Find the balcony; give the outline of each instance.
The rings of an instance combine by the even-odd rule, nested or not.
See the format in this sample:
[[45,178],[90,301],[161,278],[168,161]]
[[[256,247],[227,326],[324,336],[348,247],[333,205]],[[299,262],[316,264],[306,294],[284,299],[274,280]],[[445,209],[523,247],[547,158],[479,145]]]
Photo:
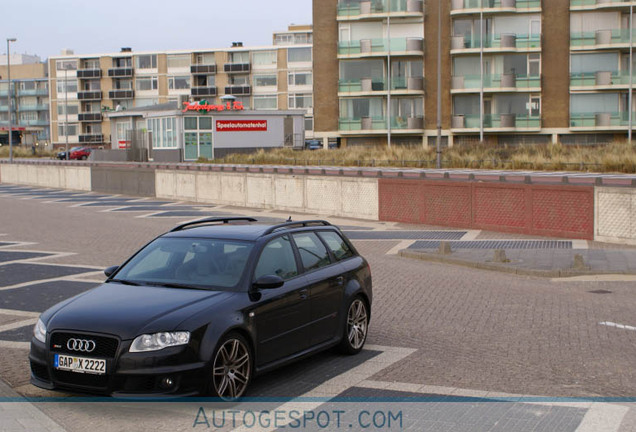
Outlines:
[[[587,131],[608,130],[627,130],[629,126],[629,112],[623,111],[617,112],[606,112],[584,113],[570,113],[570,128],[573,130]],[[632,113],[632,119],[634,124],[636,124],[636,113]]]
[[217,94],[217,88],[215,87],[206,87],[202,86],[204,87],[192,87],[191,90],[191,95],[194,96],[216,96]]
[[251,87],[248,85],[235,85],[233,86],[226,86],[225,89],[225,94],[228,95],[250,95],[251,93]]
[[[535,116],[515,114],[488,114],[484,116],[484,129],[491,132],[495,132],[500,131],[504,132],[509,131],[539,131],[541,128],[541,120],[540,116]],[[451,121],[451,129],[455,132],[469,132],[474,133],[480,130],[480,114],[471,114],[469,115],[453,115]]]
[[390,11],[386,1],[374,0],[376,1],[364,1],[357,3],[340,3],[338,6],[338,14],[337,19],[341,21],[346,20],[353,20],[378,18],[382,18],[388,16],[390,12],[391,16],[405,17],[422,16],[424,10],[423,6],[424,2],[420,0],[392,0]]
[[50,126],[50,122],[48,120],[42,119],[38,119],[36,120],[20,120],[17,126],[20,127],[46,127]]
[[102,98],[102,92],[100,91],[78,91],[77,96],[78,100],[101,100]]
[[[17,92],[18,97],[21,96],[48,96],[49,93],[47,88],[41,89],[42,88],[38,89],[27,89],[29,90],[18,89]],[[6,90],[4,94],[6,98]]]
[[217,66],[215,65],[192,65],[191,68],[191,73],[194,74],[215,74],[217,71]]
[[483,11],[487,13],[506,12],[504,13],[515,12],[535,12],[541,10],[541,0],[451,0],[451,15],[466,14],[481,12],[483,3]]
[[[366,132],[383,134],[388,132],[386,117],[363,117],[359,118],[339,118],[339,131],[345,133],[351,132],[355,133],[360,132]],[[410,117],[396,116],[391,118],[391,130],[397,132],[405,132],[420,131],[424,129],[424,119],[421,117]]]
[[133,68],[131,67],[118,67],[116,68],[112,68],[108,69],[108,76],[112,78],[123,78],[132,77],[133,75]]
[[250,72],[251,68],[249,63],[228,63],[224,64],[224,72],[227,73],[246,73]]
[[[101,78],[102,74],[101,70],[99,69],[79,69],[81,70],[77,70],[77,77],[82,79]],[[109,76],[111,76],[110,73]]]
[[[630,78],[629,72],[609,71],[600,71],[596,72],[571,74],[570,79],[570,84],[571,88],[577,87],[581,89],[591,90],[596,89],[606,89],[629,88]],[[633,81],[636,82],[636,76]]]
[[109,93],[109,98],[112,99],[130,99],[134,98],[134,91],[132,90],[126,90],[121,89],[117,90],[110,90]]
[[[607,29],[605,30],[601,30],[589,32],[575,32],[571,33],[570,41],[571,49],[574,50],[597,49],[606,49],[629,48],[630,36],[630,29]],[[636,38],[636,29],[634,32],[634,38]]]
[[29,111],[44,111],[49,109],[49,104],[36,104],[34,105],[19,105],[18,107],[18,111],[22,112]]
[[[484,75],[483,87],[486,92],[495,92],[499,91],[506,92],[516,91],[523,92],[536,92],[541,90],[541,76],[530,76],[514,74],[491,74],[489,75]],[[472,93],[480,91],[481,87],[481,75],[465,75],[463,76],[453,76],[451,79],[451,93]]]
[[92,144],[103,143],[103,134],[80,134],[79,137],[79,142],[82,143]]
[[[488,35],[484,40],[484,50],[489,52],[502,51],[526,51],[539,50],[541,47],[541,34],[514,34],[510,33],[506,34]],[[481,41],[478,36],[472,37],[469,35],[462,36],[453,36],[451,39],[451,54],[466,53],[478,53],[481,48]]]
[[79,113],[78,116],[78,120],[81,122],[101,122],[102,120],[102,114],[98,112],[99,113]]
[[338,53],[338,58],[356,58],[363,57],[386,56],[390,50],[392,54],[404,56],[405,55],[423,55],[424,47],[423,38],[393,38],[389,40],[387,39],[366,39],[351,41],[339,42]]
[[[384,78],[375,79],[369,78],[363,78],[351,80],[339,80],[339,93],[387,93],[387,80]],[[398,77],[391,80],[391,91],[397,93],[410,93],[421,94],[424,92],[423,77]]]
[[570,9],[574,11],[577,10],[593,10],[602,9],[604,10],[609,9],[621,9],[628,10],[631,3],[630,1],[620,0],[570,0]]

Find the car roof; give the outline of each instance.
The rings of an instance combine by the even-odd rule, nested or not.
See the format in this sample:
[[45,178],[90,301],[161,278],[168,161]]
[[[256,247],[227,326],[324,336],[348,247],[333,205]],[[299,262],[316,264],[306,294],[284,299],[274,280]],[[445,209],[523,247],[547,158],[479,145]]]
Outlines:
[[[234,240],[255,241],[268,234],[272,227],[280,224],[258,224],[252,223],[248,224],[242,223],[232,223],[230,224],[221,224],[194,226],[184,229],[166,233],[161,237],[198,238],[208,238]],[[274,232],[278,232],[308,228],[337,228],[332,225],[313,225],[306,227],[302,225],[303,221],[299,221],[298,225],[294,224],[289,226],[289,228],[282,226]]]

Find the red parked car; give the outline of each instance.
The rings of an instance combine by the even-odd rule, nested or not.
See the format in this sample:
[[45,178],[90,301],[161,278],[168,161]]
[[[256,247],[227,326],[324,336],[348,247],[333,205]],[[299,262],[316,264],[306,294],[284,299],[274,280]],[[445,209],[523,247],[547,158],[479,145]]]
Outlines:
[[89,157],[91,153],[91,149],[87,147],[79,147],[81,148],[71,149],[69,157],[69,159],[74,160],[85,160]]

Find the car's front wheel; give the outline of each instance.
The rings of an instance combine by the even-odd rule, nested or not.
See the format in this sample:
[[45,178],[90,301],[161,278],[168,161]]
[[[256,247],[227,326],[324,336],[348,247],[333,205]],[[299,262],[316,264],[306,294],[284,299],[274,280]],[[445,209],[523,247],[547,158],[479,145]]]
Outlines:
[[210,392],[213,397],[218,397],[225,400],[233,400],[241,397],[245,392],[249,384],[251,378],[253,361],[252,354],[249,345],[243,336],[237,333],[230,333],[223,338],[219,343],[214,355],[212,365],[212,379],[210,385]]
[[347,315],[345,325],[345,331],[340,346],[340,350],[347,354],[356,354],[362,350],[367,337],[369,317],[367,305],[362,297],[358,296],[353,298],[347,311]]

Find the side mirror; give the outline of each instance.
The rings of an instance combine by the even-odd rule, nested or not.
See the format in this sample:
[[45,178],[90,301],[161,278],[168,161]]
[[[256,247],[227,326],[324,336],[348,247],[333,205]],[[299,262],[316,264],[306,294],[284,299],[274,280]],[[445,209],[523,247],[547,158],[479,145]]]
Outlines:
[[108,278],[116,272],[119,268],[119,266],[113,266],[106,268],[104,271],[105,276]]
[[280,287],[284,285],[284,280],[280,277],[276,275],[264,275],[259,278],[254,282],[253,287],[260,290],[267,289],[275,289]]

